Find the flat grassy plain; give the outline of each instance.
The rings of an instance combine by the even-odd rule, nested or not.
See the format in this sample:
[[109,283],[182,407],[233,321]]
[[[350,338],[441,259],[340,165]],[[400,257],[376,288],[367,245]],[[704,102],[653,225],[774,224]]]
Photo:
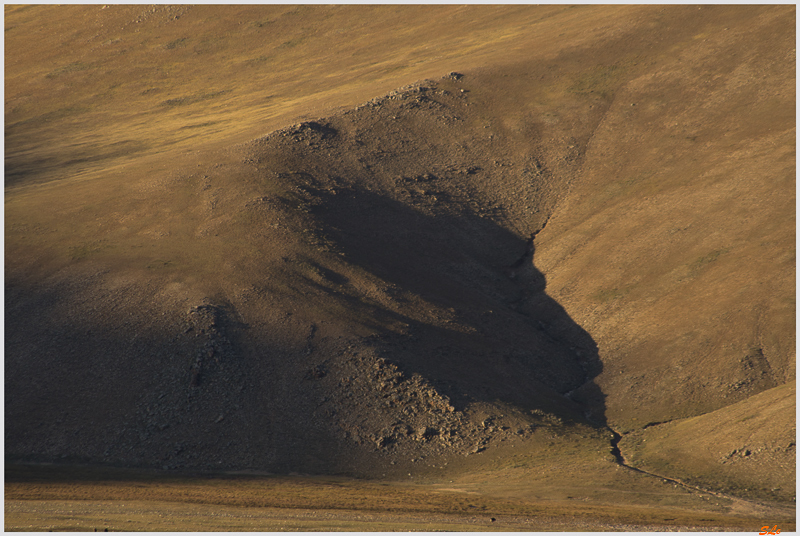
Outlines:
[[[690,494],[654,479],[651,485],[635,483],[626,492],[629,498],[613,497],[623,491],[593,488],[594,497],[565,495],[585,493],[588,488],[566,480],[559,485],[540,480],[529,471],[526,476],[538,480],[536,498],[526,498],[515,489],[523,475],[503,471],[467,476],[445,483],[439,478],[423,477],[421,482],[360,480],[338,477],[241,475],[220,474],[170,475],[159,472],[94,467],[10,465],[6,469],[5,500],[5,529],[12,531],[90,531],[97,530],[122,531],[304,530],[349,531],[441,530],[458,531],[693,530],[734,530],[753,531],[767,523],[778,524],[784,531],[795,530],[792,512],[741,502],[737,505],[709,494]],[[508,486],[498,485],[498,478],[511,478]]]
[[332,475],[320,476],[302,474],[278,475],[255,471],[208,472],[198,471],[164,471],[91,465],[7,463],[5,474],[5,530],[132,531],[249,531],[622,531],[754,531],[768,523],[785,531],[795,530],[794,505],[743,499],[686,485],[617,465],[602,438],[586,429],[579,433],[572,430],[557,438],[549,434],[525,445],[510,444],[459,460],[451,460],[447,467],[431,467],[420,464],[407,474],[397,472],[381,478],[356,478]]

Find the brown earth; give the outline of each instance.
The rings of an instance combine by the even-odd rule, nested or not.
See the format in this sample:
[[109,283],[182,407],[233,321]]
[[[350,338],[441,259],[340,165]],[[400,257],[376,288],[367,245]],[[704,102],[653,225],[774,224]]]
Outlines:
[[[611,496],[599,501],[594,497],[566,497],[556,492],[552,497],[481,494],[469,483],[448,484],[425,482],[368,481],[328,476],[294,476],[223,474],[171,474],[153,471],[44,464],[6,467],[5,502],[5,529],[12,531],[131,531],[302,530],[347,531],[381,530],[472,531],[706,531],[759,530],[767,518],[784,532],[794,530],[794,521],[787,509],[767,508],[744,510],[734,505],[731,512],[714,504],[721,500],[710,495],[690,497],[678,492],[661,492],[658,504],[636,504]],[[642,491],[642,483],[633,478],[627,492]],[[657,487],[644,485],[652,492]]]
[[[608,476],[623,462],[674,481],[680,494],[697,494],[696,488],[793,506],[795,469],[794,152],[795,12],[793,6],[576,6],[384,6],[112,6],[6,6],[5,439],[7,460],[75,462],[182,470],[259,470],[399,478],[438,474],[468,481],[487,471],[483,492],[527,494],[536,481],[551,491],[566,478],[570,490],[608,483],[605,495],[632,485]],[[582,478],[547,477],[531,468],[555,449],[571,453],[568,465],[585,464]],[[509,484],[515,466],[526,486]]]

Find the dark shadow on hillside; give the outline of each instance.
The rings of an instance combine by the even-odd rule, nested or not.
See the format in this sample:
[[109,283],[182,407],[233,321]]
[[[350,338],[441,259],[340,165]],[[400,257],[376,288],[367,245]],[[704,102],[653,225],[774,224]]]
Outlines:
[[230,304],[210,305],[202,302],[181,311],[166,311],[140,286],[109,292],[100,276],[87,272],[63,282],[33,287],[13,279],[5,279],[5,428],[5,462],[38,462],[157,468],[161,470],[277,469],[288,471],[306,468],[306,459],[330,444],[326,434],[306,425],[301,436],[291,426],[301,412],[285,412],[280,395],[285,376],[275,367],[295,350],[262,345],[255,350],[247,342],[249,328],[238,320]]
[[[603,395],[591,380],[602,370],[596,344],[588,333],[575,323],[558,303],[545,293],[545,277],[534,265],[534,242],[515,235],[491,220],[450,204],[415,206],[364,190],[340,190],[335,196],[322,190],[314,193],[324,199],[314,210],[329,238],[344,252],[347,261],[363,268],[406,292],[414,293],[438,309],[429,312],[409,310],[409,317],[443,314],[447,317],[429,320],[407,320],[409,327],[407,335],[386,334],[376,343],[383,355],[409,373],[418,373],[430,381],[458,407],[472,401],[507,402],[529,409],[545,409],[572,420],[590,419],[594,424],[605,424]],[[569,398],[580,387],[582,404],[577,404]]]

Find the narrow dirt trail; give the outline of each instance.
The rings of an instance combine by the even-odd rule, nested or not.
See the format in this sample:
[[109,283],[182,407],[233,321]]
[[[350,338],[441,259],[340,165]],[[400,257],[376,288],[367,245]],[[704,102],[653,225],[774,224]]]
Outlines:
[[731,501],[731,513],[742,515],[761,515],[768,519],[770,515],[783,514],[793,515],[794,511],[789,508],[782,508],[751,500],[745,499],[686,483],[680,479],[644,470],[633,466],[628,463],[619,446],[622,436],[615,430],[609,428],[613,435],[611,442],[611,453],[619,466],[636,473],[659,479],[683,488],[691,492],[710,495],[722,499]]

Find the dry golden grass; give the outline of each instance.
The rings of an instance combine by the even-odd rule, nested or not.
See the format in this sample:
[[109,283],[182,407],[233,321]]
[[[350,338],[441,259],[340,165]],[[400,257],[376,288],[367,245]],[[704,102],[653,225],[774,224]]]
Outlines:
[[[175,476],[135,471],[80,467],[36,466],[8,466],[5,486],[6,530],[175,530],[459,530],[656,530],[665,528],[699,530],[755,530],[763,518],[663,506],[593,504],[562,500],[509,499],[453,488],[464,484],[439,485],[362,481],[331,477]],[[783,530],[792,530],[790,518],[773,516],[769,522],[779,523]]]
[[746,497],[777,500],[786,504],[794,503],[796,491],[796,476],[795,455],[796,427],[791,422],[796,409],[796,387],[792,382],[763,392],[746,400],[707,414],[650,427],[625,437],[620,446],[632,465],[660,474],[667,474],[701,486],[724,490],[733,488]]
[[[6,170],[7,186],[70,177],[100,177],[116,166],[197,149],[199,145],[226,146],[251,139],[287,124],[356,105],[408,83],[449,72],[524,58],[531,46],[544,55],[557,51],[556,36],[577,44],[596,35],[595,22],[634,17],[635,11],[617,8],[549,6],[536,9],[514,6],[381,6],[229,6],[223,13],[213,6],[6,6],[5,37],[9,54],[6,64],[6,152],[14,156]],[[58,31],[50,31],[46,20],[58,21]]]
[[[553,205],[534,207],[552,218],[536,240],[535,266],[547,277],[547,295],[596,342],[600,375],[573,396],[626,436],[620,444],[637,466],[703,486],[778,502],[776,509],[713,494],[696,493],[616,466],[610,458],[608,437],[539,443],[524,453],[507,450],[452,465],[447,478],[432,472],[415,485],[329,478],[179,477],[105,469],[10,467],[6,475],[6,529],[122,529],[181,530],[417,528],[463,530],[496,528],[486,516],[507,517],[502,528],[550,530],[661,526],[753,530],[780,522],[783,531],[794,529],[790,500],[794,390],[795,301],[794,168],[795,9],[790,6],[229,6],[5,6],[6,269],[7,302],[13,307],[40,291],[43,310],[14,312],[35,335],[12,345],[5,383],[33,401],[13,416],[19,429],[38,419],[48,424],[66,405],[46,398],[61,387],[74,403],[73,389],[41,376],[33,389],[25,353],[42,341],[38,321],[60,311],[80,325],[74,341],[90,332],[124,333],[130,310],[152,319],[213,297],[251,315],[246,320],[286,347],[305,348],[308,325],[351,321],[349,336],[364,336],[409,320],[381,310],[373,299],[347,301],[335,292],[309,298],[305,282],[325,279],[321,262],[349,276],[364,296],[384,282],[362,266],[349,266],[307,238],[242,207],[254,199],[272,196],[297,199],[287,184],[242,161],[242,143],[289,124],[335,114],[409,83],[455,71],[468,73],[470,122],[441,143],[456,146],[485,124],[510,161],[534,156],[552,167]],[[765,427],[780,441],[780,458],[726,457]],[[491,188],[521,228],[536,222],[513,188]],[[91,382],[81,391],[92,417],[115,411]],[[90,295],[80,290],[54,307],[57,285],[100,281]],[[82,316],[98,294],[113,313]],[[125,385],[149,385],[147,377],[124,374]],[[311,222],[307,206],[297,201],[297,222]],[[276,169],[287,165],[283,152],[267,163]],[[282,306],[295,312],[296,325],[279,315]],[[296,274],[284,267],[289,257],[298,259]],[[57,332],[65,323],[57,318],[47,325]],[[421,319],[432,305],[418,300]],[[203,515],[211,504],[220,515]]]

